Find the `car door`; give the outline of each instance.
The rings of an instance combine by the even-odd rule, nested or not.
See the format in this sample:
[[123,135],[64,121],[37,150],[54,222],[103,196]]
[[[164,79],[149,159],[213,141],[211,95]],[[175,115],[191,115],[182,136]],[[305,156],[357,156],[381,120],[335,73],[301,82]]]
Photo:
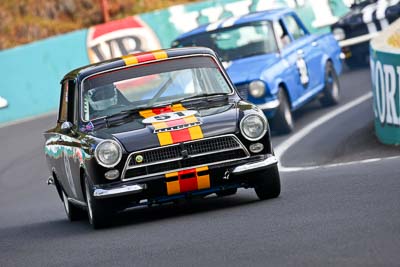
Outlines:
[[283,22],[296,51],[296,57],[295,63],[299,72],[300,82],[305,89],[304,94],[308,92],[313,92],[322,82],[322,78],[324,73],[324,69],[321,65],[323,53],[318,44],[317,36],[310,34],[295,14],[288,14],[283,17]]
[[58,139],[59,144],[62,150],[62,154],[60,160],[60,165],[62,165],[61,181],[63,188],[68,196],[69,197],[82,199],[81,190],[77,190],[80,188],[80,164],[79,160],[80,150],[80,142],[77,136],[76,118],[75,113],[76,106],[74,102],[76,91],[74,89],[75,81],[71,80],[65,80],[62,84],[62,95],[59,122],[59,127],[60,127]]

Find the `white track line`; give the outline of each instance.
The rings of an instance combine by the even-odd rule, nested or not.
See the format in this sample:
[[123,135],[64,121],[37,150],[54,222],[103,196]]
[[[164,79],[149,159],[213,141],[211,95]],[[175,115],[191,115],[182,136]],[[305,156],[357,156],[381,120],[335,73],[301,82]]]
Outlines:
[[[278,163],[280,171],[293,172],[293,171],[308,170],[315,169],[323,167],[330,167],[337,166],[345,164],[353,164],[357,162],[334,164],[322,166],[292,167],[285,167],[280,163],[283,156],[288,149],[318,127],[337,116],[356,106],[371,98],[372,96],[372,92],[369,92],[361,96],[336,109],[331,112],[324,115],[300,130],[289,138],[278,145],[275,149],[275,153],[278,158]],[[372,159],[369,161],[376,161],[381,159]],[[366,162],[364,161],[356,161],[359,162]]]

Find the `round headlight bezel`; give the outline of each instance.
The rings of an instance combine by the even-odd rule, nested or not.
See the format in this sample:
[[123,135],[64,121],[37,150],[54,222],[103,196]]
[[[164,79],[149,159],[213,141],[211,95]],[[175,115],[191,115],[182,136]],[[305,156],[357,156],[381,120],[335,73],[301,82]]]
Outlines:
[[[96,161],[102,166],[108,168],[112,168],[119,164],[122,158],[122,148],[119,143],[113,140],[109,139],[108,139],[100,142],[96,147],[94,154]],[[101,156],[99,154],[102,147],[108,143],[109,143],[113,145],[117,148],[118,152],[118,157],[116,161],[112,163],[109,164],[104,162],[101,160]]]
[[[247,140],[252,141],[257,141],[263,138],[265,135],[268,129],[268,123],[265,117],[262,116],[258,114],[256,114],[252,113],[254,114],[249,114],[244,116],[241,121],[240,124],[240,130],[242,134]],[[257,137],[252,137],[246,134],[245,127],[246,120],[247,120],[252,117],[256,117],[259,118],[263,125],[263,130],[259,136]]]
[[[266,87],[265,83],[263,81],[259,80],[256,80],[249,83],[249,93],[252,97],[256,98],[260,98],[264,96],[265,95]],[[256,92],[258,93],[255,93]]]
[[346,38],[346,34],[343,28],[337,27],[339,28],[334,28],[332,31],[332,33],[334,37],[337,41],[341,41],[345,39]]

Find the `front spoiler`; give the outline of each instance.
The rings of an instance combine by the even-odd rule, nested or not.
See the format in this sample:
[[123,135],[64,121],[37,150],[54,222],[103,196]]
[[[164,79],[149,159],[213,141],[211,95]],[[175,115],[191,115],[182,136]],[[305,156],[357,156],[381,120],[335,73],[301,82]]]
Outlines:
[[[121,185],[115,186],[111,188],[96,188],[93,193],[93,195],[96,199],[100,199],[116,197],[140,193],[147,189],[147,185],[143,182],[141,184]],[[255,171],[261,170],[272,166],[277,164],[278,160],[274,155],[268,154],[263,160],[252,162],[247,163],[236,166],[231,169],[230,172],[233,176],[240,175]]]

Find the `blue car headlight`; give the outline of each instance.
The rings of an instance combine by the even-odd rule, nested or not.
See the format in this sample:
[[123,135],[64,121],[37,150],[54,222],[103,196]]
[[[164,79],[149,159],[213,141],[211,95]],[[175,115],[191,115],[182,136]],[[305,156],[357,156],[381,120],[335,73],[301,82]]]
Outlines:
[[265,95],[266,87],[264,82],[260,80],[254,80],[256,81],[252,81],[249,85],[249,92],[252,97],[257,98],[263,97]]

